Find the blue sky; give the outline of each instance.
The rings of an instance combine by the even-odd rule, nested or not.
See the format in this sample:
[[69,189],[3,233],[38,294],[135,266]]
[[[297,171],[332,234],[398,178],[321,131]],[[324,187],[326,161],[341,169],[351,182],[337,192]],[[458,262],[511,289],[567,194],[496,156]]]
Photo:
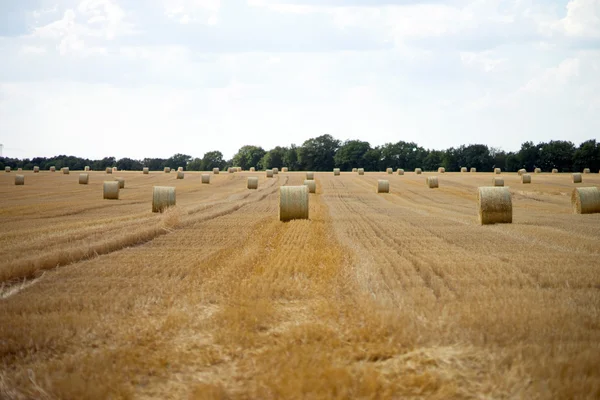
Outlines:
[[278,145],[300,144],[307,139],[327,132],[340,139],[363,139],[374,145],[401,140],[414,141],[427,148],[440,149],[473,142],[515,151],[524,140],[542,141],[565,139],[577,143],[600,134],[600,0],[543,1],[529,0],[453,0],[447,1],[387,0],[64,0],[0,1],[0,137],[5,156],[26,157],[71,154],[86,157],[167,157],[178,152],[199,156],[209,150],[220,150],[229,158],[244,144],[256,144],[268,149]]

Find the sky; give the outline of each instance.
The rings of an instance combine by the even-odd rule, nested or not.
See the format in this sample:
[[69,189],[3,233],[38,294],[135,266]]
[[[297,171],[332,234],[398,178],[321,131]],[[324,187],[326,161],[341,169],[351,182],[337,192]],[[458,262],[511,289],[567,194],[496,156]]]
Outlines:
[[481,143],[509,151],[518,150],[524,141],[571,140],[577,145],[584,140],[600,138],[600,0],[145,0],[0,0],[0,141],[4,146],[4,156],[20,158],[64,154],[96,159],[109,156],[120,158],[168,157],[178,152],[200,158],[206,151],[219,150],[230,159],[242,145],[258,145],[268,150],[278,145],[300,144],[309,138],[328,133],[341,140],[356,139],[369,141],[373,146],[401,140],[413,141],[428,149],[440,149],[467,144]]

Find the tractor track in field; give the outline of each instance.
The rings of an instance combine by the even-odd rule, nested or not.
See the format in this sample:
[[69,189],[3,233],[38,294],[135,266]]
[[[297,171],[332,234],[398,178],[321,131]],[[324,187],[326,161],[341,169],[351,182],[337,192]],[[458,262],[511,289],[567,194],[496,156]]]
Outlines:
[[[45,258],[39,256],[32,260],[24,259],[17,260],[12,264],[0,266],[0,270],[10,268],[27,271],[27,273],[2,279],[2,288],[0,295],[5,298],[2,294],[9,291],[13,294],[18,293],[14,289],[15,284],[25,287],[24,283],[28,279],[35,278],[38,272],[55,269],[100,256],[105,255],[127,248],[140,246],[152,241],[156,238],[170,233],[182,228],[195,224],[212,220],[235,212],[253,203],[257,203],[276,192],[278,188],[279,177],[264,189],[244,196],[245,200],[256,193],[256,198],[233,204],[208,214],[197,215],[206,209],[198,209],[190,210],[185,214],[189,217],[172,227],[158,225],[147,228],[142,231],[118,236],[107,243],[102,243],[98,245],[93,245],[72,255],[68,255],[65,261],[65,255],[53,253]],[[284,182],[280,185],[285,185],[288,180],[286,176]],[[231,204],[230,200],[220,204]]]

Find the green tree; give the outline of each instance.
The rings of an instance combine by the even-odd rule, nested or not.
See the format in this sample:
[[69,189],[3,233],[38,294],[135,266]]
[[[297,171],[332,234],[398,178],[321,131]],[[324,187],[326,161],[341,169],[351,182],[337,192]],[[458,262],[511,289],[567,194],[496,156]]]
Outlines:
[[283,164],[288,167],[290,171],[296,171],[300,169],[300,166],[298,158],[298,150],[297,145],[293,144],[288,148],[287,147],[283,158]]
[[209,151],[204,154],[201,163],[200,170],[206,171],[210,171],[214,168],[218,168],[224,170],[226,166],[226,162],[223,157],[223,154],[219,151]]
[[259,168],[260,162],[266,153],[262,147],[250,145],[242,146],[234,156],[232,162],[235,166],[240,166],[243,170],[247,170],[251,167]]
[[176,169],[180,167],[185,167],[183,168],[187,169],[187,165],[189,161],[191,161],[192,157],[184,154],[178,153],[167,159],[167,165],[165,166]]
[[164,169],[165,167],[169,167],[167,159],[153,158],[146,158],[142,160],[143,167],[148,167],[150,170],[155,171],[160,171]]
[[131,171],[138,170],[142,170],[143,166],[141,162],[141,161],[130,159],[132,158],[122,158],[116,162],[116,165],[119,170],[127,170]]
[[540,165],[540,145],[535,145],[530,141],[529,141],[522,144],[520,151],[518,152],[518,156],[520,160],[520,168],[524,168],[529,171],[531,171],[536,167]]
[[333,138],[329,133],[315,138],[308,139],[298,150],[298,157],[301,168],[305,170],[322,171],[331,171],[334,167],[335,164],[334,159],[335,154],[340,145],[340,141]]
[[438,167],[443,167],[443,158],[444,152],[436,150],[426,150],[426,155],[423,160],[422,164],[422,168],[427,171],[437,171]]
[[573,165],[574,171],[581,171],[585,168],[590,168],[592,172],[598,172],[600,169],[600,143],[597,143],[595,139],[584,141],[574,153],[573,158]]
[[491,154],[489,149],[486,145],[478,144],[473,144],[475,145],[463,146],[459,148],[460,153],[459,160],[460,165],[471,168],[477,168],[477,171],[483,172],[484,171],[493,171],[494,159]]
[[560,171],[569,172],[573,167],[573,160],[575,152],[575,145],[569,141],[549,141],[551,142],[538,144],[540,159],[538,166],[545,171],[549,171],[554,168],[556,168]]
[[334,156],[335,167],[345,171],[349,171],[353,168],[364,168],[365,160],[365,155],[371,148],[370,143],[357,140],[346,140],[338,149]]
[[261,165],[263,169],[279,168],[280,170],[283,166],[284,158],[287,151],[287,148],[277,146],[273,149],[269,150],[263,157],[261,161]]

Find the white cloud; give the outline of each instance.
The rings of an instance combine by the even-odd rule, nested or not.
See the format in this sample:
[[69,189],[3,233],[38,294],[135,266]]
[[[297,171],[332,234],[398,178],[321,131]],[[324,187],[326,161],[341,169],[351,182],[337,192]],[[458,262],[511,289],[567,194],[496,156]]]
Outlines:
[[568,36],[579,37],[585,37],[600,38],[600,1],[596,0],[572,0],[567,5],[567,15],[560,22],[565,32]]
[[163,0],[163,4],[165,15],[169,18],[177,21],[181,24],[188,24],[193,22],[197,22],[208,25],[216,25],[218,22],[218,14],[221,4],[221,0]]
[[[66,0],[47,12],[39,12],[39,20],[27,35],[0,37],[0,122],[0,142],[19,142],[10,148],[25,148],[30,156],[67,152],[89,157],[115,156],[120,157],[168,156],[179,151],[200,155],[207,150],[220,149],[229,157],[250,138],[266,148],[301,142],[326,131],[341,139],[360,138],[375,144],[408,139],[434,149],[479,142],[514,150],[525,140],[539,141],[554,138],[581,141],[595,136],[600,128],[600,50],[573,46],[575,39],[590,40],[597,36],[597,2],[575,0],[557,7],[540,0],[454,0],[450,2],[386,1],[289,0],[286,4],[269,0],[222,2],[218,0],[153,0],[142,4],[131,0]],[[106,142],[90,148],[85,137],[102,134]],[[182,140],[163,142],[164,134],[176,134]],[[123,145],[117,149],[111,144],[117,140]]]

